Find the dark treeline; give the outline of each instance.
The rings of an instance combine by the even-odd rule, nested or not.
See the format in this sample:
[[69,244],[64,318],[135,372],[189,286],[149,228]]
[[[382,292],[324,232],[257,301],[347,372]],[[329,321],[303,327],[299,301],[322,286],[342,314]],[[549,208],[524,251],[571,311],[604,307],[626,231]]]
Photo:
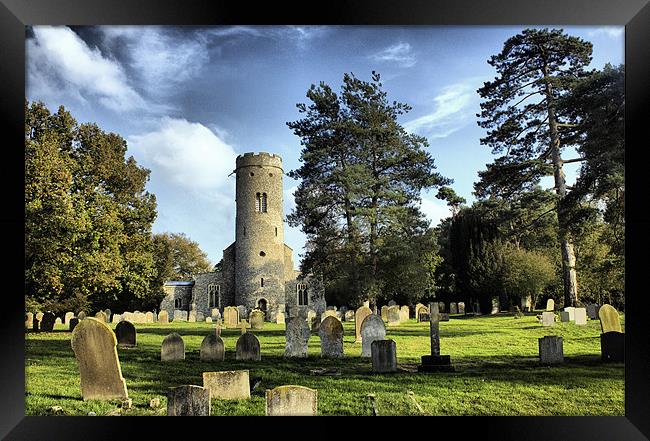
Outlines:
[[145,190],[150,171],[137,164],[133,157],[126,157],[127,142],[117,134],[104,132],[95,124],[79,124],[62,106],[53,114],[41,103],[25,103],[25,281],[26,307],[28,311],[49,310],[57,312],[85,310],[89,312],[109,307],[115,311],[131,309],[149,310],[157,308],[162,298],[162,284],[165,279],[188,278],[192,272],[210,270],[210,264],[198,245],[181,234],[152,234],[151,228],[157,214],[155,196]]

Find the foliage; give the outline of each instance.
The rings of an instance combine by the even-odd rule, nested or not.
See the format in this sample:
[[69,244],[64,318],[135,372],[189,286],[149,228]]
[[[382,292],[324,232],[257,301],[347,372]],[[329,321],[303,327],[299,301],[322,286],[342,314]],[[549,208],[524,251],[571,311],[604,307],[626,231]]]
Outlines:
[[520,299],[530,295],[532,299],[532,306],[535,307],[538,297],[549,284],[556,276],[555,267],[547,256],[539,252],[525,250],[525,249],[513,247],[505,247],[503,257],[503,288],[508,293],[511,304],[518,304]]

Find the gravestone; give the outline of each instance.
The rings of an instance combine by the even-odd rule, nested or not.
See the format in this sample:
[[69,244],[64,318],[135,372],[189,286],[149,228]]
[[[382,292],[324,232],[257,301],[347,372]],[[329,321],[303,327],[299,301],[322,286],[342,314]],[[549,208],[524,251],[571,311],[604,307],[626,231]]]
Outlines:
[[69,326],[69,323],[70,319],[74,317],[74,313],[72,312],[66,312],[64,316],[64,324],[67,326]]
[[183,340],[181,336],[177,333],[173,333],[166,336],[163,341],[161,347],[161,361],[170,361],[185,360],[185,345]]
[[212,317],[210,316],[206,317],[205,318],[205,322],[208,323],[212,323]]
[[152,314],[153,314],[153,322],[158,322],[158,314],[155,310]]
[[329,309],[328,308],[321,316],[321,322],[327,318],[328,317],[332,317],[336,319],[338,319],[337,315],[335,310]]
[[449,321],[449,313],[440,313],[439,316],[439,321]]
[[320,326],[319,332],[321,351],[321,357],[326,358],[340,358],[344,356],[343,351],[343,340],[344,330],[341,322],[334,317],[327,317],[322,322]]
[[196,312],[195,310],[190,310],[188,316],[188,322],[193,323],[194,323],[197,321]]
[[28,330],[33,328],[34,322],[34,314],[30,312],[29,312],[25,314],[25,329]]
[[173,317],[173,322],[181,322],[179,321],[187,322],[188,316],[188,315],[187,311],[181,310],[174,310]]
[[103,323],[107,323],[106,314],[102,311],[100,311],[95,314],[95,318],[103,322]]
[[400,317],[400,321],[405,322],[409,320],[410,312],[409,307],[405,305],[401,307],[399,311]]
[[367,300],[365,301],[364,301],[362,306],[369,307],[370,307],[370,302],[371,301]]
[[547,336],[538,339],[539,355],[541,364],[550,364],[561,363],[564,361],[563,352],[563,338],[559,336]]
[[[428,308],[424,305],[420,304],[419,308],[416,304],[416,318],[417,322],[419,322],[423,321],[423,319],[422,314],[426,314],[428,316],[429,312]],[[427,319],[428,322],[428,317]]]
[[400,324],[401,323],[400,318],[399,307],[396,305],[389,307],[387,312],[388,324],[390,326],[396,326]]
[[74,317],[70,319],[69,324],[69,331],[72,332],[73,332],[75,327],[77,326],[80,321],[78,318]]
[[145,322],[148,323],[153,323],[153,312],[146,312],[145,315]]
[[76,325],[72,334],[71,343],[79,369],[82,400],[104,400],[119,399],[124,400],[128,399],[128,394],[126,384],[122,374],[116,347],[116,338],[114,333],[105,323],[93,318],[87,318]]
[[386,323],[388,320],[388,306],[384,305],[381,309],[381,317]]
[[463,302],[458,302],[458,314],[465,314],[465,303]]
[[390,306],[394,306],[398,304],[393,300],[389,301],[388,304],[389,308]]
[[40,321],[35,317],[34,316],[32,323],[32,328],[33,332],[39,332],[40,330]]
[[241,320],[239,324],[240,330],[241,330],[241,334],[243,334],[247,332],[247,329],[250,329],[251,327],[247,320]]
[[43,314],[42,319],[39,324],[39,327],[40,331],[47,332],[52,332],[53,330],[56,319],[56,316],[51,312],[47,312]]
[[162,310],[158,315],[158,322],[161,324],[168,324],[169,322],[169,316],[167,311],[166,310]]
[[575,308],[574,310],[574,314],[575,324],[578,325],[586,325],[587,321],[586,308]]
[[555,316],[554,312],[550,311],[546,311],[542,313],[542,325],[545,326],[551,326],[555,325]]
[[44,315],[44,313],[42,312],[37,312],[35,316],[36,319],[40,322],[41,322]]
[[284,324],[286,323],[286,319],[285,314],[283,311],[280,311],[276,313],[276,324]]
[[109,323],[111,320],[112,314],[111,310],[107,308],[103,311],[106,317],[106,323]]
[[439,307],[439,313],[444,313],[445,311],[445,304],[444,302],[440,302],[438,303]]
[[524,311],[528,312],[532,311],[532,296],[530,295],[525,295],[527,296],[522,296],[520,300],[521,310]]
[[170,389],[167,395],[167,416],[210,416],[211,410],[211,401],[210,390],[206,388],[194,385],[185,385],[176,387]]
[[421,363],[418,367],[418,372],[435,372],[437,371],[450,372],[455,370],[451,364],[449,355],[440,355],[439,307],[439,303],[434,302],[429,303],[430,318],[429,322],[430,330],[430,335],[431,355],[425,355],[421,357]]
[[499,297],[495,297],[497,296],[493,297],[492,298],[492,305],[491,314],[498,314],[500,310],[500,306]]
[[337,307],[332,305],[326,307],[326,311],[336,311],[337,309]]
[[55,320],[55,325],[61,325],[62,323],[62,322],[61,318],[57,317]]
[[249,319],[251,327],[251,329],[258,330],[263,329],[265,316],[264,312],[258,309],[254,309],[250,314]]
[[135,327],[131,322],[127,321],[122,321],[115,326],[115,332],[117,340],[117,344],[118,348],[128,348],[136,346],[136,331]]
[[373,341],[385,339],[386,333],[385,325],[379,316],[372,314],[365,318],[361,326],[362,348],[361,357],[371,357],[371,350]]
[[[207,361],[223,361],[225,357],[225,349],[223,340],[215,332],[207,335],[203,340],[200,347],[200,360]],[[205,381],[204,386],[205,388]]]
[[311,334],[308,324],[300,317],[293,317],[288,320],[285,331],[285,350],[284,357],[289,358],[307,358],[308,342]]
[[389,339],[390,340],[376,340],[372,342],[371,347],[372,369],[374,373],[388,373],[397,371],[396,352],[396,345],[394,341]]
[[286,385],[273,388],[275,389],[265,391],[266,403],[265,411],[267,416],[317,416],[317,390],[295,385]]
[[118,314],[113,314],[112,319],[112,323],[120,323],[118,322],[122,321],[122,315]]
[[316,333],[318,332],[320,328],[321,320],[320,315],[317,314],[309,323],[310,323],[310,327],[311,331]]
[[[355,311],[349,310],[345,312],[344,320],[350,322],[355,320]],[[355,321],[355,326],[356,326],[356,322]],[[370,309],[369,307],[368,309]]]
[[368,307],[362,306],[356,310],[355,317],[355,342],[362,342],[361,327],[363,322],[367,316],[372,315],[372,311]]
[[222,318],[220,310],[218,308],[214,308],[212,309],[211,310],[211,318],[215,321]]
[[568,311],[561,311],[560,314],[560,321],[564,323],[566,322],[570,322],[570,315]]
[[458,314],[458,310],[457,303],[455,302],[451,302],[450,305],[450,314]]
[[624,346],[625,333],[614,331],[610,331],[600,334],[601,346],[601,359],[605,362],[619,362],[623,363],[625,360],[625,344]]
[[80,311],[76,316],[80,321],[86,318],[87,316],[87,315],[84,311]]
[[203,372],[203,387],[209,389],[211,394],[211,399],[234,400],[246,400],[250,399],[250,382],[248,370],[236,370],[234,371]]
[[224,322],[224,326],[227,328],[237,328],[239,324],[239,312],[237,308],[232,306],[224,308],[223,318]]
[[546,311],[554,311],[555,307],[554,300],[552,299],[548,299],[547,302],[546,307]]
[[622,332],[622,329],[618,312],[615,308],[608,304],[605,304],[600,307],[598,315],[600,319],[602,333],[605,333],[613,331],[616,332]]
[[589,319],[594,320],[598,319],[598,305],[596,304],[590,304],[588,305],[587,306],[587,314],[589,318]]
[[204,322],[205,320],[205,315],[201,312],[200,311],[196,313],[196,321],[199,322]]
[[248,317],[248,309],[243,305],[237,305],[238,315],[241,321],[242,316],[243,317]]
[[575,308],[573,307],[565,307],[564,310],[566,312],[569,314],[569,319],[570,321],[574,321],[575,319]]
[[245,333],[241,335],[237,341],[236,346],[236,360],[261,361],[260,344],[258,338],[252,333],[245,332]]

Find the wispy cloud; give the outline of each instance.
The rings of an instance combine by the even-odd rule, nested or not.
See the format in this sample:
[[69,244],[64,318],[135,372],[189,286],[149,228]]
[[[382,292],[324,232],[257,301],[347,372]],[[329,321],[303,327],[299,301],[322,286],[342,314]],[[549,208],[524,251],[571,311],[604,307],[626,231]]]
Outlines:
[[90,48],[77,34],[67,27],[36,26],[32,29],[35,36],[27,41],[27,87],[30,95],[45,100],[51,98],[55,101],[63,102],[59,97],[66,96],[85,104],[89,102],[98,102],[104,106],[117,111],[126,111],[145,108],[145,102],[141,95],[132,87],[123,68],[120,63],[107,57],[97,48]]
[[401,67],[408,68],[414,66],[417,61],[415,57],[412,53],[412,49],[410,44],[406,42],[401,42],[384,49],[370,56],[372,59],[379,62],[389,62],[398,64]]
[[438,225],[440,221],[450,216],[451,216],[451,211],[444,201],[435,198],[432,193],[431,195],[422,194],[421,203],[421,212],[431,221],[431,225],[434,226]]
[[624,27],[620,26],[604,26],[597,29],[587,32],[588,37],[605,36],[612,38],[619,38],[623,36],[624,32]]
[[426,135],[431,138],[444,138],[459,130],[466,125],[472,122],[478,106],[478,96],[476,92],[477,86],[480,82],[473,78],[443,88],[437,96],[433,98],[433,109],[430,113],[402,124],[406,130],[410,132],[417,132]]

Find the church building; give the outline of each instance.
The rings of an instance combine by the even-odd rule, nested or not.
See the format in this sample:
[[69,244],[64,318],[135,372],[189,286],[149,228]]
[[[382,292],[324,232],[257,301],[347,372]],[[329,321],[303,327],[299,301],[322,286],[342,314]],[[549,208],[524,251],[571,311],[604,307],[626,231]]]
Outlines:
[[276,314],[281,311],[292,315],[312,310],[321,315],[326,309],[322,282],[309,275],[303,277],[294,267],[292,248],[284,243],[283,178],[282,160],[277,154],[262,153],[246,153],[237,157],[234,171],[236,182],[236,218],[235,241],[223,251],[223,260],[220,270],[194,275],[192,281],[167,281],[164,285],[165,296],[159,310],[166,310],[171,320],[176,311],[186,311],[191,315],[193,311],[207,317],[212,315],[213,309],[218,308],[222,314],[225,306],[238,306],[247,315],[252,309],[259,309],[265,312],[266,320],[275,321]]

